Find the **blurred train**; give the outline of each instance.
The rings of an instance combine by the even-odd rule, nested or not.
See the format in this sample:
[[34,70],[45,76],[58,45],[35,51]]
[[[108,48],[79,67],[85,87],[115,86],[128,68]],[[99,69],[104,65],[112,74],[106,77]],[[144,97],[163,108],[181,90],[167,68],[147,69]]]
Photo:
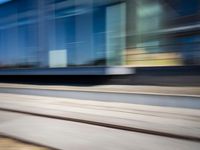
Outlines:
[[200,0],[0,0],[0,75],[96,75],[119,74],[129,74],[133,73],[133,68],[145,67],[180,66],[196,66],[200,65]]

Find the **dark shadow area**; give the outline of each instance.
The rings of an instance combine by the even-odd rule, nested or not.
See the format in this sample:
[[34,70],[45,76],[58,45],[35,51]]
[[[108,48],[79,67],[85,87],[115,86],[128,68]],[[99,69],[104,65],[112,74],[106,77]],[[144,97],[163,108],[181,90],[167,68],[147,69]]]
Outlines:
[[0,76],[0,82],[3,83],[13,83],[28,84],[47,85],[65,85],[84,86],[91,86],[101,84],[105,84],[111,78],[107,76],[97,76],[93,75],[85,76],[80,76],[74,75],[76,76],[62,75],[24,75],[4,75],[2,76]]
[[26,84],[49,85],[66,85],[83,86],[106,85],[106,84],[123,85],[148,85],[171,86],[200,86],[200,66],[181,66],[179,67],[147,67],[135,68],[135,73],[130,75],[11,75],[5,76],[7,75],[0,76],[0,82],[5,83],[16,83]]

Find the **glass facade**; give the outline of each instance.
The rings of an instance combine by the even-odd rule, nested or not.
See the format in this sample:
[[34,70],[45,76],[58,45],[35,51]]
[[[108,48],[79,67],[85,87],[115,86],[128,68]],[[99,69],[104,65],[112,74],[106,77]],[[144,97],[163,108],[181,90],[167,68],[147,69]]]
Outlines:
[[200,31],[200,0],[146,0],[134,1],[130,0],[127,1],[128,5],[127,26],[127,64],[134,66],[163,66],[196,65],[200,65],[200,39],[199,35]]
[[10,0],[0,4],[0,68],[58,68],[69,67],[92,66],[166,66],[191,65],[200,65],[200,0],[105,0]]

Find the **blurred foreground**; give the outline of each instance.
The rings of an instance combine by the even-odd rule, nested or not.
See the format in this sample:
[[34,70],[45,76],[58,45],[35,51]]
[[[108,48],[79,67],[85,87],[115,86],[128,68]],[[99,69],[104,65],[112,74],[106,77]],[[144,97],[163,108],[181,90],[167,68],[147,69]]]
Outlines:
[[0,137],[0,149],[3,150],[51,150],[46,148],[45,148],[38,146],[37,146],[30,144],[24,143],[20,141],[15,140],[8,138],[4,137]]
[[199,87],[178,87],[134,86],[87,86],[83,87],[75,86],[54,86],[14,84],[0,84],[0,134],[8,136],[18,138],[31,143],[35,143],[55,149],[69,149],[78,150],[82,149],[93,150],[131,150],[135,149],[152,150],[169,150],[173,149],[180,150],[198,150],[200,145],[200,98]]

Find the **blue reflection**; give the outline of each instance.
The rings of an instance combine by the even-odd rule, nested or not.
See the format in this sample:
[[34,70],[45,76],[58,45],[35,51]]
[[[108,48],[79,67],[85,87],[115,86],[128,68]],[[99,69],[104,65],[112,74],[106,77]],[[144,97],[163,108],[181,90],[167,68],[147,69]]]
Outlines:
[[74,1],[62,0],[51,0],[47,1],[37,0],[0,0],[0,30],[0,67],[6,68],[11,67],[50,67],[50,55],[51,51],[55,51],[66,50],[66,66],[94,66],[117,65],[127,64],[133,66],[159,66],[182,65],[200,65],[200,47],[199,43],[200,39],[199,35],[200,27],[199,23],[200,19],[199,13],[200,9],[200,0],[143,0],[139,1],[135,0],[78,0]]
[[0,0],[0,4],[2,4],[10,1],[12,0]]

